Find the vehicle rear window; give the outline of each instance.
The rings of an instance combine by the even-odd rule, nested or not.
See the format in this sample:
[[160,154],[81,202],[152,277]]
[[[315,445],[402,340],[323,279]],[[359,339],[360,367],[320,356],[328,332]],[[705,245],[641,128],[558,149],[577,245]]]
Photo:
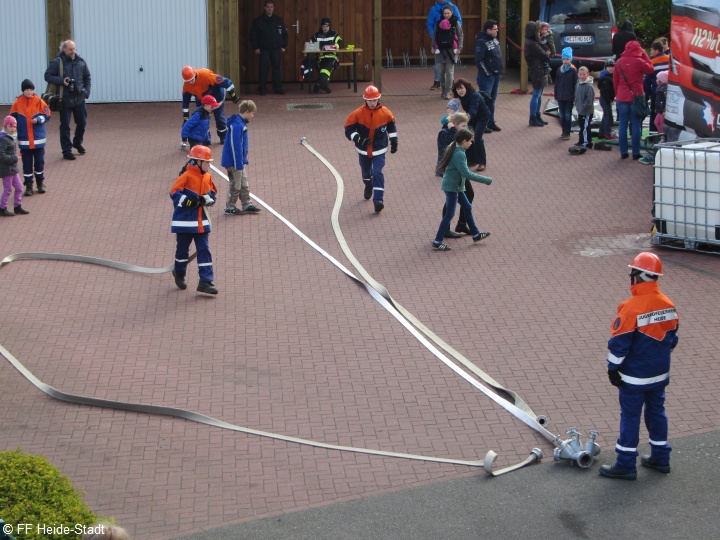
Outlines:
[[590,23],[609,22],[609,12],[607,4],[609,0],[547,0],[546,5],[548,22],[552,24]]

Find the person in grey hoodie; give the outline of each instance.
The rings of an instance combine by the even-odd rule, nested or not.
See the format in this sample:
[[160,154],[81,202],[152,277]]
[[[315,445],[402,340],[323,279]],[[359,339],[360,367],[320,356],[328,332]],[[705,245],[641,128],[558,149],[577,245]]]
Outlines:
[[574,103],[578,116],[578,123],[580,128],[579,137],[577,144],[569,149],[569,152],[574,155],[585,153],[586,149],[593,147],[591,136],[591,132],[590,125],[593,118],[595,93],[593,83],[593,77],[589,76],[589,71],[587,67],[583,66],[578,69],[578,80],[575,92],[575,99]]

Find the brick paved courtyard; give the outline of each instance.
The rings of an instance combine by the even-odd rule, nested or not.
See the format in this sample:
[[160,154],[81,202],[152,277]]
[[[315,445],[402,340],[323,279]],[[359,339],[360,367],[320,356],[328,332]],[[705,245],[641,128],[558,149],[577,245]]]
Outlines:
[[[430,70],[391,70],[383,72],[383,100],[397,117],[401,148],[387,163],[385,209],[379,216],[363,198],[357,159],[341,128],[346,115],[363,101],[340,83],[331,95],[309,95],[294,87],[286,96],[254,97],[260,109],[250,129],[250,190],[352,271],[332,231],[330,218],[337,191],[334,177],[299,141],[302,136],[336,168],[346,184],[339,224],[354,256],[408,311],[502,384],[520,394],[536,412],[550,417],[549,430],[563,434],[568,426],[599,430],[604,459],[611,460],[620,411],[605,375],[605,346],[616,305],[628,295],[627,264],[636,252],[649,247],[652,168],[620,159],[617,150],[570,156],[554,122],[544,128],[527,128],[528,96],[510,94],[511,82],[504,84],[495,115],[503,131],[486,136],[489,175],[495,183],[476,188],[475,217],[493,236],[477,246],[468,238],[450,240],[453,252],[435,253],[429,245],[439,223],[443,197],[433,173],[439,122],[446,105],[430,88]],[[69,262],[19,261],[2,268],[0,342],[41,380],[68,393],[189,409],[241,426],[328,443],[469,460],[482,459],[489,448],[499,453],[498,467],[516,463],[537,445],[550,457],[552,446],[437,360],[366,293],[267,211],[255,216],[225,216],[219,203],[212,211],[211,245],[220,293],[215,299],[196,294],[196,264],[190,263],[188,292],[177,291],[169,274],[143,275]],[[190,532],[443,480],[483,474],[479,469],[324,450],[205,426],[183,420],[66,404],[44,396],[4,361],[0,370],[0,447],[45,455],[80,488],[93,511],[116,518],[138,539],[170,539]],[[31,215],[0,220],[2,256],[25,251],[74,253],[156,268],[171,265],[174,250],[168,189],[185,160],[179,146],[180,104],[90,105],[85,155],[70,163],[60,159],[56,117],[49,126],[46,172],[48,192],[23,201]],[[667,396],[672,438],[720,429],[720,376],[716,367],[720,258],[691,252],[659,250],[667,271],[661,286],[681,310],[681,331]],[[328,103],[329,108],[288,111],[288,103]],[[227,186],[216,176],[222,199]],[[220,145],[212,146],[219,164]]]

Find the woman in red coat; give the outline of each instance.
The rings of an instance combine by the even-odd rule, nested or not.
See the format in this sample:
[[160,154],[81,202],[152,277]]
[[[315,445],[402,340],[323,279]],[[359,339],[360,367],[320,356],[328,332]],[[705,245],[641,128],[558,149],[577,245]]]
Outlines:
[[644,75],[655,72],[649,57],[636,40],[628,42],[622,55],[615,65],[613,76],[613,81],[616,97],[616,106],[619,118],[619,145],[622,159],[628,159],[628,144],[627,139],[628,121],[632,123],[632,150],[633,160],[640,159],[640,141],[643,119],[635,115],[633,111],[633,96],[644,96],[643,81]]

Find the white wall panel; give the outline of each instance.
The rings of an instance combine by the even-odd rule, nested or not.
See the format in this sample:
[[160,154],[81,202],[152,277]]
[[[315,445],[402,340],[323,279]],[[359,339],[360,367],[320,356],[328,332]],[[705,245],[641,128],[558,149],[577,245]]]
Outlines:
[[0,104],[11,104],[17,96],[21,94],[21,82],[25,79],[31,79],[36,87],[36,94],[42,94],[45,89],[44,73],[48,63],[47,52],[47,21],[45,0],[0,0],[0,21],[2,25],[2,75],[0,79]]
[[207,0],[72,0],[73,28],[78,54],[86,60],[92,76],[91,102],[125,102],[180,101],[182,86],[181,70],[183,66],[207,67],[208,59]]

